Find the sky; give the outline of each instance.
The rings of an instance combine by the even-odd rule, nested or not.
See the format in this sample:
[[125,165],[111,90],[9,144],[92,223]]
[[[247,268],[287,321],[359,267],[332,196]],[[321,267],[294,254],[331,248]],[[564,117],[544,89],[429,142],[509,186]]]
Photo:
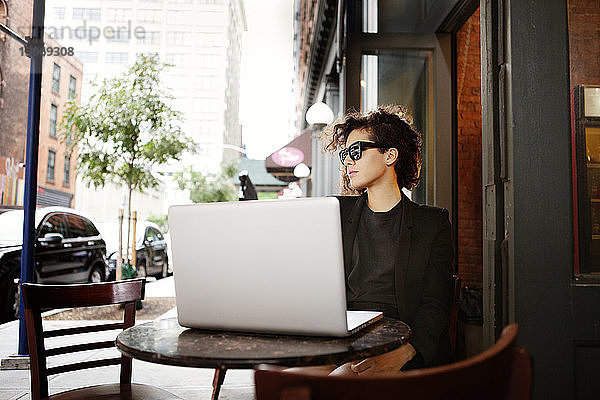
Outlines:
[[247,31],[243,33],[240,93],[240,122],[242,126],[242,141],[247,147],[247,158],[263,159],[290,141],[295,135],[294,116],[296,98],[292,98],[293,58],[293,0],[244,0],[247,23]]

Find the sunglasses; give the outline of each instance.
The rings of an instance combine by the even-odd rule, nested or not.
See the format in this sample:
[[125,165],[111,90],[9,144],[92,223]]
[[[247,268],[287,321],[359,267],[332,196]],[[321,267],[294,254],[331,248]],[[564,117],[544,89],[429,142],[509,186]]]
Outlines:
[[352,160],[356,161],[360,159],[362,155],[362,151],[369,148],[384,148],[386,149],[390,147],[371,142],[361,141],[357,141],[352,144],[346,148],[340,150],[339,153],[340,162],[343,164],[348,155]]

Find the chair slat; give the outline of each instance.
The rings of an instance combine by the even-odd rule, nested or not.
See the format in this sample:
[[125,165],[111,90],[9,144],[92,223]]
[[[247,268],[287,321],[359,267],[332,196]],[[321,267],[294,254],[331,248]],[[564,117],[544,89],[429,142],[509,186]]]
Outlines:
[[82,344],[59,347],[56,348],[46,349],[46,356],[52,356],[83,351],[99,349],[104,348],[111,348],[115,347],[115,341],[113,340],[111,341],[107,341],[87,343]]
[[79,334],[84,333],[104,331],[118,329],[123,329],[123,323],[119,322],[120,323],[116,323],[93,325],[89,325],[80,327],[60,329],[45,331],[43,334],[44,338],[48,338],[60,336]]
[[115,358],[105,359],[75,363],[63,365],[47,369],[47,375],[52,375],[67,372],[78,370],[114,365],[121,365],[121,357]]

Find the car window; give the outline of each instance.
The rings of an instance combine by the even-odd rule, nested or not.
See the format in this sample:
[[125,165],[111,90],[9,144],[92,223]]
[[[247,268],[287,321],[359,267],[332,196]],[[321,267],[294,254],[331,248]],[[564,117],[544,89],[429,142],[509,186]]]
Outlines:
[[69,237],[72,238],[94,236],[97,234],[90,234],[88,231],[88,227],[85,220],[81,217],[76,215],[71,214],[67,214],[66,217],[68,222],[69,232]]
[[66,224],[62,214],[53,214],[42,223],[39,237],[43,238],[46,234],[51,233],[59,233],[63,235],[63,237],[67,237],[67,233]]
[[146,240],[150,241],[154,241],[157,240],[156,234],[152,228],[147,228],[146,233]]
[[161,232],[153,228],[149,228],[154,232],[154,234],[158,239],[159,240],[164,240],[163,235],[160,233]]
[[91,221],[87,219],[82,217],[83,220],[86,228],[86,236],[97,236],[101,234],[99,232]]

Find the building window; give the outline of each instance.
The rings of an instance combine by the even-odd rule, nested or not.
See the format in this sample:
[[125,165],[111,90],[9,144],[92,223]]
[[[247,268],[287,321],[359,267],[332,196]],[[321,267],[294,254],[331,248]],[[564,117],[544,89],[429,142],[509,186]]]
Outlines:
[[63,184],[67,186],[70,184],[70,155],[65,155],[64,164],[64,175]]
[[170,46],[190,46],[190,33],[183,31],[169,31],[166,38],[167,42]]
[[109,22],[126,22],[131,19],[132,9],[130,8],[108,8],[107,11],[107,18]]
[[51,104],[50,113],[50,128],[49,133],[51,137],[56,137],[57,114],[57,106],[53,104]]
[[49,150],[48,154],[47,175],[47,181],[51,181],[52,182],[54,181],[55,173],[55,159],[56,155],[55,151],[51,150]]
[[65,18],[65,7],[54,7],[54,11],[56,19],[60,20],[64,20]]
[[71,75],[70,77],[69,86],[69,99],[71,100],[75,99],[76,95],[76,78]]
[[76,58],[77,58],[84,63],[96,63],[98,60],[98,52],[93,52],[79,51],[75,53]]
[[101,8],[73,8],[73,20],[81,20],[86,19],[90,20],[99,21],[101,16]]
[[107,52],[105,55],[105,61],[106,63],[117,64],[126,64],[128,61],[128,53],[124,52]]
[[138,23],[139,22],[160,23],[163,13],[163,9],[138,9],[136,13]]
[[147,31],[142,34],[138,35],[137,36],[137,43],[139,44],[156,45],[160,44],[161,32],[157,31],[149,32],[151,31]]
[[[5,1],[4,0],[0,0],[0,23],[6,25],[7,15],[7,6]],[[4,33],[0,33],[0,38],[4,38],[5,36],[5,34]]]
[[[0,0],[0,23],[4,25],[6,25],[7,19],[7,6],[5,0]],[[0,40],[5,40],[7,36],[3,31],[0,31]]]
[[54,64],[53,74],[52,81],[52,90],[55,94],[59,92],[60,84],[60,79],[61,67],[56,64]]
[[117,30],[112,30],[110,34],[107,34],[107,41],[110,42],[129,42],[130,38],[130,34],[127,30],[115,29]]

